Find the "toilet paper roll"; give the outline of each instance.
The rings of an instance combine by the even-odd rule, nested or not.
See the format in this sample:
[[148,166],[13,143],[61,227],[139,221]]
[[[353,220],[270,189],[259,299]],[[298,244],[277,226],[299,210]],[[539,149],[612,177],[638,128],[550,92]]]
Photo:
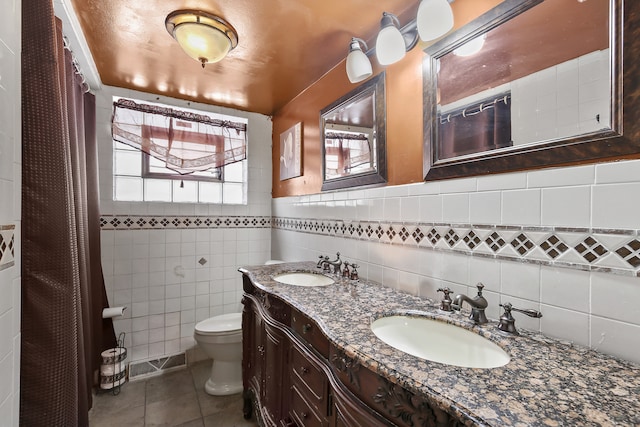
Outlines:
[[117,347],[106,350],[101,353],[101,356],[103,360],[102,364],[113,364],[125,360],[127,356],[127,352],[126,348],[121,347]]
[[101,375],[104,376],[112,376],[119,373],[123,372],[126,368],[126,363],[124,362],[116,362],[112,364],[105,364],[101,365],[100,370]]
[[126,377],[126,373],[124,371],[120,373],[113,376],[105,376],[101,377],[100,384],[101,389],[105,389],[105,390],[113,388],[121,385],[125,383],[127,379]]
[[103,309],[102,316],[102,318],[111,318],[115,317],[122,316],[126,308],[126,306],[122,307],[117,307],[107,308]]

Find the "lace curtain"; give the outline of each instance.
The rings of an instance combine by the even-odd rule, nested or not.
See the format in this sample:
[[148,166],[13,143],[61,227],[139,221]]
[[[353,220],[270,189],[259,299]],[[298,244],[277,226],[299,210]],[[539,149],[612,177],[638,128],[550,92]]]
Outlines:
[[155,105],[139,104],[131,100],[121,99],[114,103],[114,109],[112,119],[112,135],[114,140],[134,147],[164,162],[167,168],[183,174],[217,168],[246,159],[246,124],[214,119],[207,116]]
[[325,136],[325,153],[327,160],[325,173],[330,177],[343,176],[364,169],[369,169],[372,162],[370,144],[368,136],[361,134],[349,134],[334,132],[327,132]]

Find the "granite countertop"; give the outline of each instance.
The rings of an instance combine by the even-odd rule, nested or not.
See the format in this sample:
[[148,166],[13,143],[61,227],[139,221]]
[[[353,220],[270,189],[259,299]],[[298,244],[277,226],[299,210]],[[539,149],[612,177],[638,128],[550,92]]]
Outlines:
[[[238,271],[248,275],[257,287],[282,299],[314,320],[333,344],[366,367],[413,392],[430,396],[445,410],[476,426],[640,426],[640,366],[579,346],[520,329],[520,336],[514,336],[498,331],[496,321],[481,326],[474,326],[464,314],[452,314],[439,311],[434,301],[407,294],[364,280],[354,282],[340,279],[333,285],[314,287],[301,287],[278,283],[271,278],[283,272],[318,271],[314,262],[298,262],[269,265],[244,267]],[[462,368],[429,361],[399,351],[379,340],[370,329],[371,320],[388,314],[416,312],[425,316],[457,324],[485,336],[503,348],[512,358],[505,366],[489,369]]]

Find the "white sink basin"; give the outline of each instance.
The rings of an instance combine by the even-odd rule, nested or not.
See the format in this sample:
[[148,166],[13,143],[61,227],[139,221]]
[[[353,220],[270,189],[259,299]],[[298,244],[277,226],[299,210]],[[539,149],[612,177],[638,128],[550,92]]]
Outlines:
[[316,286],[326,286],[334,283],[333,279],[325,275],[319,274],[300,272],[294,273],[286,273],[275,276],[272,278],[277,282],[290,285],[311,287]]
[[510,356],[496,344],[485,338],[473,332],[460,327],[432,319],[399,315],[383,317],[372,322],[371,329],[377,337],[389,345],[401,351],[427,360],[460,367],[479,368],[493,368],[505,365],[510,361]]

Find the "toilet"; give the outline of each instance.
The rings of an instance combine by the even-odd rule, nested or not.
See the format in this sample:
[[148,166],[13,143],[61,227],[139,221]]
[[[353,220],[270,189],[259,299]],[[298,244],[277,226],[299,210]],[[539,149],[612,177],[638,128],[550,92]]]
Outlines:
[[243,391],[241,366],[242,360],[242,313],[232,313],[211,317],[196,324],[194,332],[194,339],[207,356],[213,359],[210,376],[205,385],[205,391],[211,395],[218,396],[235,394]]

